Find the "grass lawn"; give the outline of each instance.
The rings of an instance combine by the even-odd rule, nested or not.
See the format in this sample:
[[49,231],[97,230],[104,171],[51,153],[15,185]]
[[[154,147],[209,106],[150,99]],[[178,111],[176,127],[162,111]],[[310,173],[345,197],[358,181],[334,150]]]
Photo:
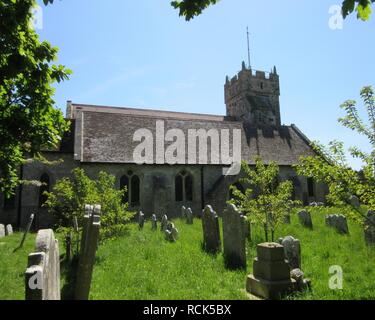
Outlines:
[[14,233],[14,234],[0,239],[0,300],[24,300],[25,296],[24,274],[27,266],[28,254],[34,251],[36,234],[28,234],[23,247],[14,253],[13,250],[19,246],[23,235],[22,233]]
[[[174,221],[180,232],[180,239],[175,243],[168,243],[160,231],[155,232],[151,231],[151,223],[147,222],[143,231],[139,231],[136,224],[130,225],[128,235],[107,242],[99,247],[93,277],[90,299],[193,299],[197,300],[214,299],[249,299],[244,290],[246,275],[252,272],[252,261],[256,254],[255,243],[264,242],[262,229],[253,228],[253,242],[248,242],[248,267],[246,271],[230,271],[225,269],[222,255],[212,256],[202,251],[202,230],[201,221],[196,219],[193,225],[187,225],[181,220]],[[365,247],[362,228],[349,222],[350,236],[340,235],[334,230],[325,226],[324,214],[337,212],[333,209],[326,209],[325,212],[312,212],[314,227],[313,231],[306,229],[300,225],[296,216],[292,216],[292,225],[284,225],[278,230],[276,238],[291,235],[301,240],[302,252],[302,268],[306,276],[312,280],[313,291],[287,298],[296,299],[375,299],[375,249]],[[335,265],[341,266],[343,273],[343,290],[331,290],[328,286],[330,276],[329,267]]]
[[[31,253],[35,251],[35,244],[36,234],[32,233],[28,234],[23,247],[15,252],[12,251],[19,246],[24,233],[14,233],[13,235],[2,238],[0,238],[0,300],[25,300],[25,291],[24,274],[27,268],[28,256]],[[69,289],[66,283],[66,279],[68,272],[64,263],[61,263],[61,288]],[[55,235],[59,240],[60,257],[64,251],[60,235],[55,233]]]

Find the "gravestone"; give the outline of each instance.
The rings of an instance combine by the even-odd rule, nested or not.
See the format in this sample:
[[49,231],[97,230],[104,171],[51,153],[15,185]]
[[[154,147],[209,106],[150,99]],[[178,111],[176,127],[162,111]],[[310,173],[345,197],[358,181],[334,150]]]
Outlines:
[[375,211],[369,210],[367,214],[364,226],[365,241],[367,245],[375,245]]
[[157,217],[154,213],[151,218],[151,223],[152,227],[150,228],[154,231],[157,230]]
[[14,251],[16,251],[21,248],[22,248],[25,241],[26,237],[30,230],[32,224],[34,220],[34,214],[31,214],[29,218],[28,225],[27,223],[26,229],[24,233],[23,237],[20,244]]
[[58,240],[55,237],[53,230],[49,229],[39,230],[36,239],[35,252],[30,254],[29,253],[27,269],[25,273],[25,300],[61,300],[60,289],[60,261]]
[[165,232],[164,230],[166,239],[167,240],[171,242],[176,242],[178,238],[179,234],[178,230],[172,222],[168,222],[167,226]]
[[167,215],[163,215],[161,221],[161,231],[164,232],[166,230],[168,222],[168,218]]
[[298,215],[300,222],[303,226],[308,228],[313,229],[312,219],[311,218],[311,214],[307,211],[305,210],[303,210],[299,212]]
[[8,236],[13,234],[13,229],[11,224],[8,224],[5,229],[6,236],[7,234]]
[[101,209],[100,205],[85,205],[85,214],[83,218],[83,226],[81,244],[75,288],[75,300],[88,300],[90,291],[93,270],[95,262],[95,258],[99,240],[100,222],[100,217]]
[[236,206],[232,204],[228,204],[226,208],[223,213],[223,232],[224,254],[225,261],[228,268],[233,269],[237,269],[242,268],[246,269],[246,239],[244,231],[245,217],[237,210]]
[[181,209],[181,218],[186,219],[186,210],[185,206],[182,206]]
[[285,224],[291,224],[291,218],[290,214],[285,214],[284,216],[284,220],[283,218]]
[[285,255],[285,257],[287,260],[291,270],[296,269],[301,269],[301,250],[300,241],[291,236],[288,236],[284,238],[281,238],[279,242],[283,246]]
[[138,221],[139,229],[142,230],[144,226],[145,218],[145,216],[143,212],[141,211],[139,212]]
[[338,232],[342,234],[348,234],[349,232],[348,226],[347,219],[344,215],[340,215],[334,214],[336,215],[329,215],[325,217],[325,222],[327,226],[335,228],[337,231]]
[[206,205],[205,209],[203,210],[202,217],[203,239],[204,251],[215,254],[221,250],[221,246],[220,233],[218,216],[217,215],[210,205]]
[[267,299],[279,299],[284,295],[293,291],[296,281],[290,277],[290,267],[285,259],[283,246],[277,243],[263,243],[257,245],[257,256],[254,260],[253,265],[253,273],[247,277],[246,286],[246,290],[253,295]]
[[0,238],[5,237],[5,228],[3,224],[0,224]]
[[351,205],[357,208],[361,207],[360,206],[360,202],[359,199],[356,195],[352,195],[350,198],[350,201]]
[[191,209],[192,208],[188,208],[187,210],[186,208],[186,223],[189,224],[193,224],[193,220],[194,218],[193,213]]

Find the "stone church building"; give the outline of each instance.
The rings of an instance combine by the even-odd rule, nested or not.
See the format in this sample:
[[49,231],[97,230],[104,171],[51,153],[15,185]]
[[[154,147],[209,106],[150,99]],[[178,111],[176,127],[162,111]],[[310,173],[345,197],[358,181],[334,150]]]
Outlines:
[[[62,140],[58,150],[44,152],[44,156],[50,160],[63,160],[59,165],[49,166],[36,162],[25,164],[20,170],[21,179],[42,181],[44,184],[40,187],[26,185],[18,188],[13,198],[6,200],[0,195],[0,223],[11,223],[16,227],[25,225],[31,213],[36,213],[35,228],[47,227],[53,219],[42,205],[46,201],[42,191],[50,190],[57,180],[70,175],[71,170],[77,167],[83,168],[89,176],[95,178],[100,171],[105,171],[115,176],[118,189],[127,186],[129,191],[126,198],[132,210],[142,210],[146,215],[166,213],[170,217],[179,215],[181,206],[191,207],[194,213],[200,212],[206,204],[210,204],[220,214],[230,196],[229,185],[238,184],[239,175],[223,175],[223,167],[228,167],[228,163],[212,160],[214,150],[212,132],[240,132],[240,139],[235,139],[227,148],[232,155],[236,146],[240,148],[241,158],[250,164],[254,164],[254,158],[258,155],[266,162],[275,161],[280,167],[280,180],[293,180],[294,190],[293,198],[302,200],[306,204],[312,201],[324,202],[326,187],[311,180],[297,175],[292,166],[298,163],[300,157],[315,154],[311,148],[307,137],[294,125],[282,125],[279,99],[280,93],[279,76],[275,68],[269,73],[248,69],[243,62],[241,71],[231,79],[227,77],[225,84],[225,93],[226,115],[213,115],[160,111],[146,109],[124,108],[77,104],[67,101],[66,117],[71,121],[71,129]],[[207,156],[202,156],[194,153],[195,163],[190,151],[184,163],[169,164],[154,150],[164,144],[166,149],[174,140],[166,137],[164,142],[160,140],[171,128],[173,132],[188,136],[190,130],[207,132],[206,141],[202,141],[197,138],[194,143],[200,144],[206,142]],[[142,130],[152,136],[155,146],[153,153],[144,164],[135,163],[133,155],[135,149],[144,140],[135,138],[136,130]],[[162,133],[157,126],[157,122],[162,123]]]

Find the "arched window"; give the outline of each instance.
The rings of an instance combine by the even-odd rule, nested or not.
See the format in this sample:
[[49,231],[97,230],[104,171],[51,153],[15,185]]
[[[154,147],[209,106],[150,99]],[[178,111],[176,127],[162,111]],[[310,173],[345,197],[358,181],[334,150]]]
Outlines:
[[46,202],[48,198],[45,192],[49,192],[50,190],[50,179],[48,174],[44,173],[40,178],[41,185],[39,188],[39,208],[41,208]]
[[175,199],[177,202],[188,201],[193,201],[193,180],[192,176],[185,171],[182,171],[176,176],[175,181]]
[[126,186],[127,190],[128,191],[124,194],[123,199],[123,203],[129,202],[130,205],[139,205],[140,203],[140,180],[138,176],[134,174],[130,169],[127,174],[127,175],[122,176],[120,180],[120,189],[124,189]]
[[310,178],[307,179],[308,195],[309,197],[313,197],[315,196],[315,192],[314,188],[315,186],[314,179],[310,177]]
[[133,175],[131,178],[131,204],[134,205],[138,205],[140,202],[140,180],[138,176],[137,175]]
[[177,202],[179,202],[183,201],[183,179],[181,175],[177,175],[175,179],[175,197]]

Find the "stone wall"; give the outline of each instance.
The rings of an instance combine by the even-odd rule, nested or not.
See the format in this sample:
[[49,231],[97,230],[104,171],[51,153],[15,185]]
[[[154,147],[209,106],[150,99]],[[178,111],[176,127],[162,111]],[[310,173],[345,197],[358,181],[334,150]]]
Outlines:
[[[226,202],[229,198],[229,186],[238,181],[239,176],[222,177],[222,167],[218,165],[176,165],[172,166],[166,165],[107,164],[89,163],[80,163],[74,160],[72,154],[50,153],[45,155],[51,160],[63,159],[64,163],[54,166],[48,166],[35,162],[24,166],[24,179],[38,180],[43,173],[48,173],[52,187],[57,180],[70,175],[71,170],[79,166],[84,169],[91,178],[96,178],[101,170],[108,172],[116,177],[116,186],[120,188],[120,178],[130,170],[140,178],[140,205],[129,208],[135,211],[143,211],[148,219],[154,213],[159,216],[166,214],[172,218],[179,215],[181,206],[190,207],[194,213],[200,212],[206,204],[211,204],[214,210],[220,214],[224,210]],[[35,213],[35,221],[33,225],[34,230],[51,227],[54,218],[43,208],[39,208],[39,188],[34,186],[24,186],[22,196],[21,225],[23,229],[27,223],[30,213]],[[175,176],[183,170],[187,171],[193,178],[193,202],[175,202]],[[296,193],[296,198],[302,200],[324,202],[324,196],[327,188],[321,184],[315,184],[315,197],[308,198],[307,179],[303,177],[297,177],[299,187]],[[16,198],[16,209],[6,212],[3,207],[3,200],[0,196],[0,223],[17,226],[18,210],[17,211],[18,192]],[[280,166],[280,180],[296,177],[295,171],[289,166]],[[201,179],[203,175],[203,184]]]
[[54,232],[50,229],[43,229],[38,232],[36,240],[35,252],[30,254],[28,257],[28,266],[25,275],[25,300],[61,300],[60,289],[60,271],[59,248],[59,244],[57,239],[55,239]]

